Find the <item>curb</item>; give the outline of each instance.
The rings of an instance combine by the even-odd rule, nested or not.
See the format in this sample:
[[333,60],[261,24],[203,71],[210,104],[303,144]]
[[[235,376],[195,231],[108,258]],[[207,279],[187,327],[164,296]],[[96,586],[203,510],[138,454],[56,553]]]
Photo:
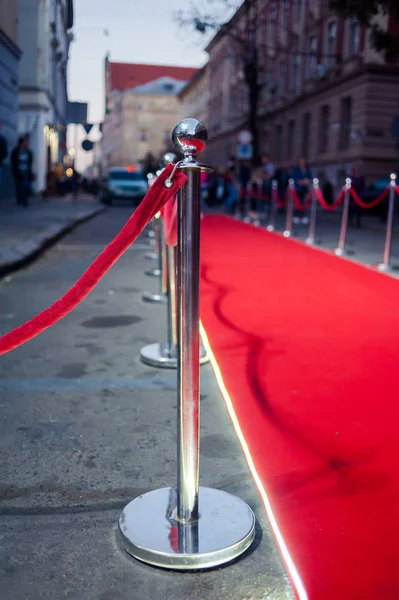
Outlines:
[[22,243],[15,246],[7,252],[7,258],[0,260],[0,277],[5,276],[25,266],[31,262],[62,237],[73,230],[81,224],[93,218],[108,209],[104,205],[93,209],[82,211],[74,218],[70,219],[66,222],[52,225],[38,234],[31,237]]

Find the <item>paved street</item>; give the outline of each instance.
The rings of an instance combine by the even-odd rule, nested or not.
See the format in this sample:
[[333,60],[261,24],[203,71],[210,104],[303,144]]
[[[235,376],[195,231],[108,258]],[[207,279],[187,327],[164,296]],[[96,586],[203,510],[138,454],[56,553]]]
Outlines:
[[[258,518],[257,538],[252,550],[233,565],[209,572],[184,574],[155,569],[133,560],[120,549],[115,533],[120,510],[131,499],[148,490],[175,484],[176,468],[176,374],[145,367],[138,358],[142,345],[163,340],[166,330],[166,308],[142,303],[141,295],[144,290],[156,291],[157,281],[143,275],[152,263],[144,258],[147,236],[143,236],[112,269],[89,297],[69,316],[34,340],[0,359],[0,459],[3,466],[0,491],[1,597],[7,600],[116,600],[173,598],[180,599],[285,600],[293,598],[261,505],[209,365],[202,368],[202,408],[201,483],[231,492],[250,503]],[[0,282],[0,330],[1,334],[21,324],[60,297],[115,235],[131,213],[131,208],[115,206],[66,236],[35,263]]]
[[61,198],[48,198],[44,199],[32,198],[30,206],[26,207],[17,205],[14,198],[0,199],[0,275],[15,268],[61,234],[105,208],[93,196],[81,195],[75,203],[71,194]]

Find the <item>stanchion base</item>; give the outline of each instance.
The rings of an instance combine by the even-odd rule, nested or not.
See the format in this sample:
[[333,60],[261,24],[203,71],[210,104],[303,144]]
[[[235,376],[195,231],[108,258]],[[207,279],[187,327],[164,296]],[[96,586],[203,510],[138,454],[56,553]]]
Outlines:
[[176,489],[172,488],[159,489],[140,496],[128,504],[119,517],[119,530],[123,547],[129,554],[141,561],[157,567],[178,570],[195,570],[216,567],[233,560],[247,550],[254,540],[255,532],[255,517],[250,507],[240,499],[223,491],[201,487],[199,491],[199,507],[200,517],[197,522],[183,523],[176,521],[176,510],[175,505]]
[[379,272],[386,273],[393,273],[396,271],[398,271],[398,267],[397,266],[393,266],[385,263],[380,263],[376,265],[376,267]]
[[[164,368],[177,369],[177,356],[175,352],[169,350],[169,343],[155,343],[143,347],[140,352],[140,357],[143,363],[147,364],[147,365],[159,368]],[[209,362],[209,356],[201,344],[200,353],[200,365],[203,365]]]
[[250,224],[251,223],[251,219],[248,217],[244,217],[243,222],[247,224]]
[[292,232],[288,230],[286,230],[283,232],[283,236],[287,238],[291,237],[292,236]]
[[351,256],[355,254],[356,253],[352,250],[338,248],[334,249],[335,256]]
[[162,274],[161,273],[160,269],[155,269],[151,271],[146,271],[145,274],[146,276],[153,277],[158,277]]
[[266,228],[267,231],[270,232],[274,232],[275,229],[273,225],[268,225]]
[[167,302],[167,296],[164,294],[156,294],[147,293],[143,294],[142,299],[144,302],[151,303],[157,303],[166,304]]
[[157,253],[155,252],[148,252],[147,254],[146,252],[145,258],[149,260],[155,260],[159,258]]
[[310,237],[308,237],[305,241],[306,244],[309,245],[315,245],[315,239]]

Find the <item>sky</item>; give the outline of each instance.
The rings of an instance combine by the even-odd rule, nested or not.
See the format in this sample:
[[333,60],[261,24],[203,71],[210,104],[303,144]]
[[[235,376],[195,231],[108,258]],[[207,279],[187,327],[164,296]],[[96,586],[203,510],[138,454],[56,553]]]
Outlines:
[[[188,0],[75,0],[75,23],[74,30],[75,41],[71,44],[69,67],[69,100],[89,102],[89,122],[99,122],[103,119],[104,96],[104,57],[109,52],[111,61],[146,63],[200,67],[206,62],[207,56],[203,49],[206,44],[206,38],[188,28],[181,31],[173,18],[174,12],[188,7]],[[104,30],[108,31],[108,36],[104,35]]]

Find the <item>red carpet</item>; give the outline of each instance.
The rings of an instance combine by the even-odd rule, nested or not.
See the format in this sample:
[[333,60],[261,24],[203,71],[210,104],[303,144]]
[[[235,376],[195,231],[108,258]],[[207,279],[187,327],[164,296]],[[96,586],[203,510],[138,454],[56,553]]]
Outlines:
[[[399,281],[279,236],[221,216],[208,216],[202,222],[202,319],[258,473],[266,490],[281,532],[310,600],[399,600],[399,463],[398,437],[399,425]],[[297,590],[298,598],[307,595]]]

